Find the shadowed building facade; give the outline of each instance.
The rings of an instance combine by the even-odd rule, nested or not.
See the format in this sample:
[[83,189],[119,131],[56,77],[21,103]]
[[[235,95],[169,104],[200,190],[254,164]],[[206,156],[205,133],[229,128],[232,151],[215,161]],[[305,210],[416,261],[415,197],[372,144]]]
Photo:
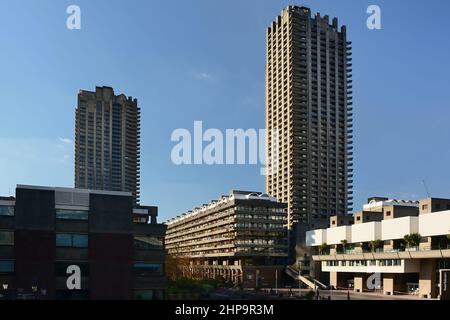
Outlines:
[[[112,299],[162,299],[166,283],[164,268],[165,254],[164,247],[165,225],[157,224],[157,207],[134,206],[131,193],[31,186],[17,186],[15,198],[0,198],[0,285],[7,286],[6,293],[10,299],[91,299],[95,300]],[[80,270],[80,287],[73,290],[67,284],[70,274],[67,269],[71,266],[77,266]]]

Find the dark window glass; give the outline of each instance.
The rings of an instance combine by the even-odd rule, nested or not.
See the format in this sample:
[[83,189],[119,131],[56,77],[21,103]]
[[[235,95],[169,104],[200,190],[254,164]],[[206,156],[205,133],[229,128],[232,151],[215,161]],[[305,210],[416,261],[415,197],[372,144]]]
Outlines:
[[14,245],[14,234],[13,232],[1,231],[0,232],[0,245],[5,245],[3,246],[10,245]]
[[88,246],[88,236],[86,235],[73,235],[73,247],[82,248],[87,248]]
[[0,206],[0,216],[14,216],[14,206]]
[[88,211],[76,210],[63,210],[57,209],[56,212],[56,217],[57,219],[70,220],[88,220]]
[[148,263],[135,263],[134,265],[134,269],[135,275],[140,276],[147,276],[162,275],[163,273],[163,266],[162,264]]
[[3,273],[14,273],[14,270],[15,266],[14,261],[7,260],[5,261],[1,261],[0,259],[0,274]]
[[88,236],[86,235],[72,234],[57,234],[56,237],[56,246],[59,247],[69,247],[84,248],[88,247]]
[[134,239],[134,247],[137,249],[144,250],[163,249],[163,238],[158,237],[144,236],[135,236]]

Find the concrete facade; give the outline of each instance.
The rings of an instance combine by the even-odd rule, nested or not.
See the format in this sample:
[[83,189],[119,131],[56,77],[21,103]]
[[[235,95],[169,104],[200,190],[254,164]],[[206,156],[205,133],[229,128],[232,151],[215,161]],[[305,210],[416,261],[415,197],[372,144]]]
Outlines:
[[83,189],[132,192],[134,205],[139,203],[140,187],[140,111],[137,100],[122,94],[116,96],[113,89],[109,87],[97,87],[95,92],[81,90],[78,96],[78,105],[76,109],[75,136],[75,187]]
[[[368,204],[364,209],[377,211],[365,211],[366,218],[372,214],[378,219],[381,215],[384,219],[376,222],[374,218],[362,220],[362,211],[355,219],[355,225],[337,227],[331,226],[327,229],[320,229],[307,232],[307,244],[313,252],[313,261],[321,263],[320,272],[330,272],[330,285],[342,288],[351,288],[357,292],[370,291],[380,291],[387,295],[404,294],[414,294],[424,298],[437,298],[439,294],[438,287],[441,271],[450,268],[450,211],[422,212],[419,216],[419,205],[438,203],[446,203],[445,199],[434,200],[430,199],[418,202],[382,199]],[[414,241],[404,237],[415,238]]]
[[228,282],[237,285],[241,284],[250,288],[271,286],[275,287],[276,274],[282,276],[287,257],[286,226],[286,205],[278,202],[275,198],[258,192],[232,191],[229,196],[223,196],[204,205],[181,215],[167,222],[168,227],[165,241],[168,252],[173,258],[187,260],[187,264],[183,268],[182,272],[184,276],[201,279],[222,277]]
[[[280,201],[288,204],[288,227],[292,229],[294,223],[302,223],[314,228],[327,226],[329,216],[347,214],[352,208],[352,192],[353,162],[352,147],[353,132],[352,123],[352,82],[351,43],[347,41],[346,26],[339,28],[337,19],[330,20],[328,16],[321,17],[319,12],[313,17],[309,8],[288,5],[267,29],[266,92],[266,127],[268,131],[268,140],[267,155],[270,174],[266,176],[266,193],[274,196]],[[274,166],[274,158],[278,165]]]

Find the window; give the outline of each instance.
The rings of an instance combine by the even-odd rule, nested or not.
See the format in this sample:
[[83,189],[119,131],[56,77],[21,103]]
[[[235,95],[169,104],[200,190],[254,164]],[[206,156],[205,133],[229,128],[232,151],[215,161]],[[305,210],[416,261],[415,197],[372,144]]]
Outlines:
[[422,210],[428,210],[428,205],[422,205]]
[[135,236],[134,239],[134,248],[137,249],[144,250],[163,249],[163,238],[161,237],[141,236]]
[[357,221],[361,221],[361,216],[357,216]]
[[78,210],[67,210],[57,209],[56,212],[56,217],[57,219],[68,220],[88,220],[88,211]]
[[13,246],[14,244],[14,232],[0,231],[0,246]]
[[15,266],[14,261],[7,260],[5,261],[1,261],[0,259],[0,274],[5,273],[14,273]]
[[14,216],[14,207],[12,206],[0,206],[0,216]]
[[386,214],[386,216],[389,216],[387,217],[391,216],[391,211],[387,211]]
[[88,235],[72,234],[57,234],[56,237],[56,246],[59,247],[66,247],[83,248],[87,248],[88,246]]
[[163,266],[162,264],[150,263],[135,263],[134,265],[134,269],[135,275],[140,276],[153,276],[157,275],[158,276],[163,274]]

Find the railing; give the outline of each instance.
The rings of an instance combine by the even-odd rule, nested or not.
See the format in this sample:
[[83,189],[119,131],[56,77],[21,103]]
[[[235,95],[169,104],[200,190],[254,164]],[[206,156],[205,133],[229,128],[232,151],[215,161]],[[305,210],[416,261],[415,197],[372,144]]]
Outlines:
[[401,248],[391,249],[384,249],[380,248],[373,250],[364,250],[352,249],[341,251],[343,250],[337,251],[333,254],[330,253],[330,250],[323,250],[318,254],[319,256],[340,255],[356,255],[365,254],[388,253],[412,252],[426,252],[433,251],[448,250],[450,249],[450,245],[446,246],[418,246]]

